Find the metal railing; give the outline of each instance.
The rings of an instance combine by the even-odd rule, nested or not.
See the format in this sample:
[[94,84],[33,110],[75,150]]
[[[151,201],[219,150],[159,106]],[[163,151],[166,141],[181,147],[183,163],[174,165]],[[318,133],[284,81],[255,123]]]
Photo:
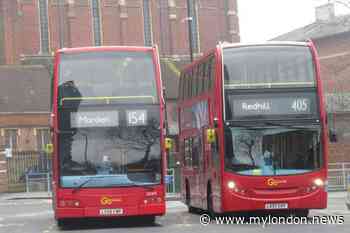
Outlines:
[[[51,157],[42,151],[13,151],[11,157],[6,158],[7,167],[8,175],[8,183],[10,192],[37,191],[50,191],[50,183],[51,166]],[[39,175],[41,177],[39,180]]]
[[175,193],[175,169],[173,168],[169,168],[171,169],[167,169],[167,174],[165,178],[166,182],[166,189],[167,193]]
[[35,173],[27,173],[26,176],[26,192],[45,191],[47,191],[49,194],[51,191],[51,174],[48,172],[39,172]]
[[343,163],[329,163],[328,166],[328,189],[331,191],[343,191],[348,189],[346,188],[350,185],[348,177],[350,177],[350,162],[347,162]]

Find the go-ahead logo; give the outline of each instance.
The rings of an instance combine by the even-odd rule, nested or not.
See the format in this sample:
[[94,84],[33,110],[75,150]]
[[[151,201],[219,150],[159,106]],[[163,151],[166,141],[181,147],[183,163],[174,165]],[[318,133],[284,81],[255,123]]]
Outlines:
[[266,182],[268,186],[275,187],[281,184],[284,184],[288,182],[285,180],[278,179],[272,178],[270,178],[266,180],[268,181]]
[[101,205],[110,205],[114,202],[120,202],[122,201],[121,198],[111,198],[106,196],[102,196],[104,197],[101,197],[100,201]]

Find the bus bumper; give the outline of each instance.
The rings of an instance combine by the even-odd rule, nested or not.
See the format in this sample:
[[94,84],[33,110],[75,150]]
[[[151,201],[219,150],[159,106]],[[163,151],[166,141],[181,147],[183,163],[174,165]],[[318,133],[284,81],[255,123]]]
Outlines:
[[[276,197],[272,198],[258,198],[250,196],[245,196],[241,195],[231,192],[226,194],[223,201],[222,212],[250,211],[259,210],[267,210],[265,211],[274,210],[280,210],[309,209],[323,209],[327,208],[327,192],[322,189],[320,189],[308,194],[299,196],[280,198]],[[269,208],[269,206],[274,206],[268,204],[283,204],[281,205],[274,205],[277,206],[283,206],[283,209],[275,208],[277,209]]]
[[[56,208],[55,215],[55,219],[78,218],[108,218],[112,217],[116,218],[116,217],[139,216],[144,216],[149,215],[156,216],[160,216],[165,214],[165,203],[157,204],[146,205],[132,206],[134,207],[129,206],[118,208],[93,207],[72,208]],[[100,212],[107,209],[118,209],[118,210],[122,209],[122,213],[114,214],[104,214]]]

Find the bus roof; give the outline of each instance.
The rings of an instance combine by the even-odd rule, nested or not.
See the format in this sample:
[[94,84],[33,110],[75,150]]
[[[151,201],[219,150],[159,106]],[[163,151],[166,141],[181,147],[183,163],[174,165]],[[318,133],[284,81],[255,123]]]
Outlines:
[[287,41],[263,41],[265,42],[247,43],[240,43],[242,42],[236,43],[222,42],[217,45],[216,48],[214,48],[208,51],[198,58],[196,59],[192,62],[184,66],[185,67],[181,70],[183,71],[187,71],[188,70],[199,63],[204,59],[217,51],[217,49],[234,48],[242,47],[257,46],[263,46],[267,45],[278,46],[276,45],[285,46],[310,46],[310,42]]
[[305,42],[287,41],[265,41],[267,42],[249,43],[230,43],[224,42],[218,45],[218,46],[222,48],[241,47],[255,46],[274,45],[299,46],[309,46],[309,42]]
[[96,47],[84,47],[68,48],[57,49],[56,53],[74,53],[89,52],[108,51],[140,51],[138,52],[145,51],[151,51],[155,49],[155,47],[151,47],[135,46],[100,46]]

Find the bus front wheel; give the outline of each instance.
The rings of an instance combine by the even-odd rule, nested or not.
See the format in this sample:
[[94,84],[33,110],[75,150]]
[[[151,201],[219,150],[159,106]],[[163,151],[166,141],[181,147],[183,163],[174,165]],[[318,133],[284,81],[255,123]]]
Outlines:
[[58,228],[63,229],[65,229],[66,228],[68,224],[68,220],[66,219],[56,219],[56,223]]
[[186,199],[185,201],[188,208],[188,212],[191,213],[195,213],[195,208],[191,206],[191,198],[189,185],[187,180],[186,182]]
[[308,217],[309,213],[309,209],[298,209],[300,210],[295,210],[295,216],[298,217]]
[[212,191],[210,183],[209,183],[207,187],[207,211],[209,215],[213,217],[215,214],[214,210],[213,209],[213,202]]
[[154,225],[156,221],[156,216],[152,215],[148,215],[150,216],[143,216],[141,219],[142,223],[149,225]]

